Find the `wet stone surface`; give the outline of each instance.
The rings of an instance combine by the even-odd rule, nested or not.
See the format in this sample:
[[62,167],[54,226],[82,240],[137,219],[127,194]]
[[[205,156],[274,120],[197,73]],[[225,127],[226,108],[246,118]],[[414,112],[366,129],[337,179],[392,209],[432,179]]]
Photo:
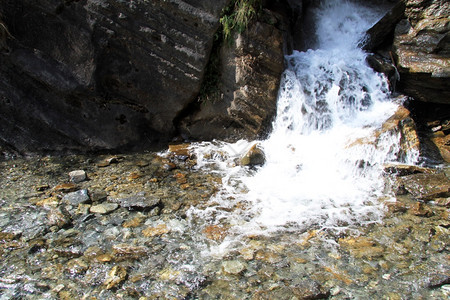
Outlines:
[[[175,153],[162,157],[152,153],[117,156],[96,156],[45,157],[4,161],[0,162],[0,299],[323,299],[445,299],[450,296],[449,199],[442,193],[436,193],[428,186],[419,189],[420,180],[408,180],[409,176],[419,179],[425,175],[419,172],[386,172],[400,185],[397,202],[385,202],[386,214],[382,224],[375,224],[334,233],[312,227],[305,231],[279,232],[264,236],[247,234],[220,255],[210,249],[223,245],[232,237],[234,224],[219,219],[212,223],[190,214],[189,207],[208,208],[210,198],[220,189],[221,178],[218,174],[195,169],[195,159],[184,152],[180,156]],[[434,179],[439,178],[440,186],[445,188],[448,179],[443,171],[435,170],[429,174],[430,181],[424,182],[436,186]],[[68,173],[82,169],[86,174],[85,180],[71,180]],[[416,189],[432,192],[430,197],[415,193]]]

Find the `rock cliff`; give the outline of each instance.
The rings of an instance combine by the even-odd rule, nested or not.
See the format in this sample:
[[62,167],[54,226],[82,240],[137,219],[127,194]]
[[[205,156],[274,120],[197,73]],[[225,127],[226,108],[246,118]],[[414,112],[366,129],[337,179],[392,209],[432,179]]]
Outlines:
[[381,65],[383,55],[385,61],[391,60],[391,66],[396,65],[400,76],[397,87],[402,92],[412,97],[416,100],[433,103],[450,104],[450,87],[449,83],[450,70],[450,2],[442,0],[423,1],[419,0],[403,0],[398,2],[388,14],[368,31],[369,39],[365,46],[365,49],[379,52],[378,64],[373,57],[370,62],[379,70],[392,75],[392,67]]
[[171,136],[176,131],[172,121],[197,96],[209,57],[214,35],[219,25],[220,12],[230,1],[184,0],[153,1],[141,0],[124,1],[116,0],[46,0],[40,1],[24,0],[20,1],[1,1],[0,9],[0,118],[2,125],[0,131],[0,143],[20,152],[75,150],[122,149],[152,145]]
[[201,140],[208,140],[220,137],[221,139],[236,140],[241,138],[254,139],[260,137],[269,130],[272,119],[276,112],[276,102],[281,74],[284,68],[284,62],[283,49],[284,41],[281,29],[285,24],[281,16],[266,10],[259,15],[258,19],[251,23],[243,33],[234,33],[230,42],[223,43],[217,51],[218,80],[215,86],[211,87],[202,103],[198,105],[187,117],[180,120],[180,131],[182,135]]

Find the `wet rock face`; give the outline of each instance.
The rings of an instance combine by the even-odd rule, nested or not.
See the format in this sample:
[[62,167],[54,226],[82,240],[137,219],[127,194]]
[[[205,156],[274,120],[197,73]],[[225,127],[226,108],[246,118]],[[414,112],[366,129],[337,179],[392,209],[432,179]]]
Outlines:
[[284,60],[283,51],[284,39],[281,29],[284,25],[282,17],[266,9],[256,22],[249,25],[248,29],[241,34],[236,33],[230,43],[225,42],[222,46],[218,55],[220,68],[217,91],[213,91],[195,112],[189,115],[180,122],[180,133],[195,139],[209,140],[219,137],[223,139],[236,140],[241,138],[254,139],[263,135],[269,130],[272,119],[276,111],[276,102],[281,74],[284,68]]
[[174,131],[173,120],[184,107],[195,98],[203,78],[204,68],[208,60],[214,34],[218,26],[219,15],[227,0],[212,1],[199,0],[143,1],[92,0],[76,1],[2,1],[0,5],[0,81],[0,117],[2,124],[0,139],[19,151],[116,149],[152,143],[170,136]]
[[448,104],[450,97],[450,85],[448,84],[450,75],[450,24],[448,17],[450,14],[450,2],[442,0],[425,1],[407,0],[405,14],[407,18],[398,23],[395,32],[393,47],[401,77],[399,84],[401,89],[407,94],[414,97],[417,100],[428,102],[443,103]]

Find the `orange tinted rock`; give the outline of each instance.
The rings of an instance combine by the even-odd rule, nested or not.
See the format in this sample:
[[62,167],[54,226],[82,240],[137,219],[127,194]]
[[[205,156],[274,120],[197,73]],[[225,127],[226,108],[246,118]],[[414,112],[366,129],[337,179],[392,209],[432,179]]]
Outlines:
[[409,211],[410,213],[416,216],[426,217],[430,217],[433,216],[433,212],[432,211],[428,206],[421,202],[416,202],[416,203],[412,205]]
[[149,227],[143,230],[142,231],[142,235],[146,237],[150,237],[159,236],[170,232],[170,230],[167,226],[166,224],[160,224],[154,227]]
[[74,191],[77,187],[77,185],[73,183],[64,183],[59,185],[58,185],[53,188],[54,191],[69,192]]
[[169,145],[169,152],[170,152],[178,156],[190,156],[189,149],[190,144],[189,143],[185,143],[183,144]]
[[367,258],[370,260],[374,258],[382,256],[384,252],[384,248],[376,244],[372,239],[365,237],[350,237],[344,238],[339,239],[339,244],[350,252],[351,255],[357,258]]
[[207,238],[213,240],[217,241],[221,241],[226,237],[228,233],[228,229],[226,227],[218,225],[211,225],[204,228],[203,232]]

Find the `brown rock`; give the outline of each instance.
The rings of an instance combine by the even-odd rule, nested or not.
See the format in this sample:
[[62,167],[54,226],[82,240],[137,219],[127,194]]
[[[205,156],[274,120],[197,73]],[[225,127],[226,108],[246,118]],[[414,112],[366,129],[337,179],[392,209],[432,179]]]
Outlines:
[[52,226],[56,226],[60,228],[70,224],[71,223],[71,219],[69,214],[65,211],[61,209],[52,209],[48,212],[47,217],[47,225]]
[[343,238],[339,239],[339,244],[350,252],[351,255],[357,258],[366,258],[371,260],[375,258],[380,257],[384,254],[384,247],[380,246],[375,242],[371,239],[366,237],[349,237],[347,238]]
[[72,192],[76,190],[77,186],[76,184],[72,183],[65,183],[58,185],[53,188],[54,191],[68,192]]
[[245,155],[241,158],[240,163],[243,166],[256,166],[263,165],[265,162],[265,155],[263,151],[260,147],[258,143],[256,143],[249,149]]
[[435,144],[439,151],[441,156],[445,162],[450,163],[450,134],[448,135],[443,135],[432,138],[433,143]]
[[448,198],[438,198],[434,199],[435,204],[439,206],[450,207],[450,197],[446,197]]
[[85,260],[81,258],[75,258],[68,261],[66,266],[65,269],[72,275],[79,275],[85,273],[88,269],[89,267]]
[[448,1],[442,0],[422,1],[406,0],[406,15],[407,19],[402,20],[396,27],[393,46],[398,67],[401,77],[399,85],[403,92],[413,97],[417,100],[428,102],[443,103],[450,103],[450,85],[448,84],[450,75],[450,59],[447,57],[450,52],[450,26],[448,26],[448,17],[450,13],[450,5]]
[[389,131],[399,132],[401,136],[400,139],[400,146],[401,148],[398,157],[400,160],[407,156],[409,152],[413,151],[420,152],[420,143],[418,135],[416,129],[415,121],[411,118],[409,110],[402,106],[400,106],[397,110],[394,115],[389,118],[383,125],[380,134],[384,132]]
[[125,280],[127,276],[127,272],[125,268],[121,266],[116,265],[109,271],[104,282],[103,283],[106,287],[106,289],[111,289],[117,287],[117,285],[121,283]]
[[113,252],[112,251],[113,257],[117,260],[125,260],[129,259],[131,260],[138,259],[142,257],[147,255],[147,248],[142,246],[134,246],[126,244],[117,244],[112,246]]
[[396,202],[387,202],[383,204],[387,207],[387,208],[389,212],[393,213],[402,212],[406,212],[407,210],[407,208],[405,204],[399,201],[394,201]]
[[0,231],[0,243],[4,243],[12,240],[16,238],[17,236],[16,234],[12,233],[4,232]]
[[59,205],[60,201],[60,199],[56,197],[51,197],[49,198],[41,199],[35,202],[35,205],[39,206],[50,207],[56,207]]
[[150,237],[159,236],[170,232],[170,230],[167,226],[166,224],[160,224],[154,227],[149,227],[143,230],[142,231],[142,235],[146,237]]
[[177,156],[182,156],[189,157],[190,155],[190,151],[189,147],[190,145],[189,143],[185,143],[183,144],[169,145],[168,151],[173,154]]
[[279,255],[272,251],[260,250],[256,252],[255,259],[264,261],[265,262],[273,264],[280,262],[282,259]]
[[413,204],[409,210],[409,213],[414,215],[417,216],[426,217],[430,217],[434,215],[431,209],[425,204],[421,202],[415,202],[417,203]]
[[413,165],[397,164],[388,164],[384,165],[384,171],[389,174],[394,174],[398,176],[403,176],[415,174],[419,173],[432,174],[436,174],[437,170],[435,169],[422,167]]
[[435,198],[446,197],[450,197],[450,180],[443,174],[414,174],[401,177],[399,180],[402,184],[405,189],[414,197],[418,199],[425,200],[431,200]]
[[207,238],[216,241],[223,241],[223,239],[227,236],[228,232],[228,230],[226,227],[219,225],[211,225],[206,227],[203,230],[203,232]]
[[281,75],[284,69],[283,34],[285,24],[279,21],[284,19],[277,14],[264,10],[265,17],[250,23],[245,31],[241,34],[235,33],[232,37],[232,43],[225,43],[213,54],[216,60],[213,65],[218,66],[217,75],[217,84],[212,87],[208,87],[208,91],[197,111],[181,120],[179,126],[183,134],[201,140],[211,140],[219,137],[223,139],[236,140],[244,138],[251,140],[264,135],[270,128],[272,119],[276,112],[276,102]]
[[145,219],[146,217],[145,215],[138,213],[133,219],[125,221],[122,225],[125,228],[132,228],[139,227]]

